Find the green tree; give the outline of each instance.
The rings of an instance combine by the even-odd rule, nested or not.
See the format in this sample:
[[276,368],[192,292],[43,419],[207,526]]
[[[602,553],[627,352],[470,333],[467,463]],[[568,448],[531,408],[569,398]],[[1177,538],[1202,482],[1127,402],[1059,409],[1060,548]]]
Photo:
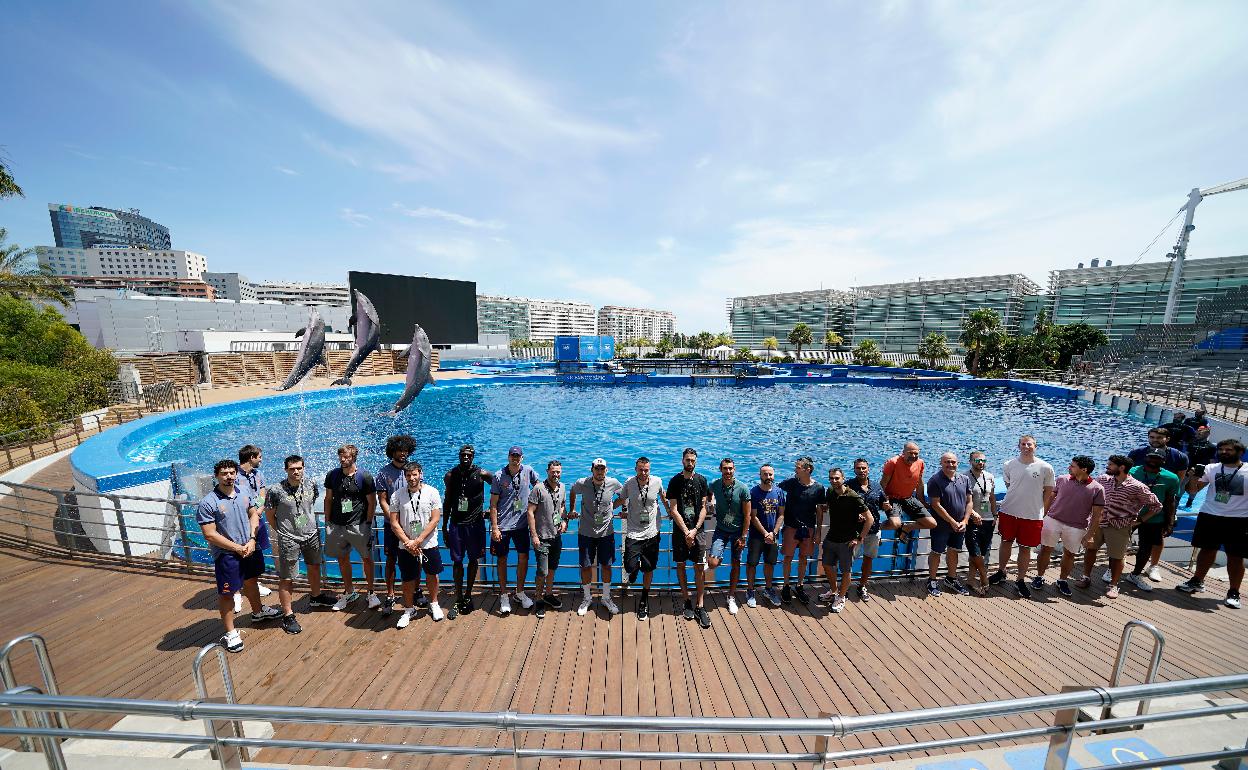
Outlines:
[[827,330],[823,338],[823,343],[825,350],[827,363],[831,361],[831,354],[834,348],[838,348],[844,344],[843,337],[832,330]]
[[11,197],[25,197],[23,191],[13,178],[8,159],[3,153],[0,153],[0,199]]
[[813,343],[813,331],[807,324],[799,322],[795,326],[789,333],[787,338],[789,343],[795,345],[797,349],[795,358],[800,361],[802,349],[804,345],[808,345]]
[[707,331],[703,331],[695,335],[691,341],[693,346],[697,349],[702,357],[705,357],[706,353],[715,343],[715,335]]
[[767,353],[767,359],[770,361],[772,353],[779,348],[779,341],[775,336],[770,336],[761,341]]
[[1074,356],[1081,355],[1094,348],[1108,344],[1108,335],[1102,330],[1083,322],[1077,322],[1056,327],[1056,333],[1058,353],[1056,367],[1063,370],[1069,367]]
[[735,345],[735,341],[729,333],[724,332],[715,335],[714,343],[713,347],[726,346],[731,347]]
[[756,358],[751,352],[748,346],[741,346],[733,355],[733,361],[751,362],[756,360]]
[[929,368],[935,368],[938,361],[942,361],[950,356],[952,352],[947,343],[946,335],[938,332],[931,332],[922,340],[916,350],[918,357],[928,360]]
[[6,244],[7,232],[6,228],[0,228],[0,296],[7,296],[19,299],[37,299],[55,301],[63,306],[67,304],[66,296],[70,294],[70,288],[46,265],[31,264],[36,252],[32,249],[23,248],[15,244]]
[[1000,315],[995,309],[983,308],[972,311],[964,320],[959,340],[967,351],[966,365],[971,374],[976,377],[980,376],[985,355],[995,351],[999,351],[1004,342],[1005,331],[1002,327]]
[[860,341],[854,348],[852,352],[852,357],[854,364],[862,366],[878,366],[883,365],[884,359],[877,343],[872,339],[867,338]]
[[674,349],[673,341],[669,335],[664,335],[660,340],[656,347],[656,351],[664,358],[668,357]]
[[637,348],[637,357],[640,358],[642,354],[642,348],[647,347],[652,347],[655,343],[647,337],[641,336],[631,341],[630,346]]

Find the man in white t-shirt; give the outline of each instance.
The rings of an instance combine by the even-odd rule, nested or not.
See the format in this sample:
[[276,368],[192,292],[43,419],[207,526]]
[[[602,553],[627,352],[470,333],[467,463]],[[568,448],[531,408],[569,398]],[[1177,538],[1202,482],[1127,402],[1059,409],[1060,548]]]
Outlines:
[[[661,482],[650,474],[650,460],[643,456],[636,461],[635,468],[636,475],[628,479],[615,503],[617,507],[627,505],[626,512],[622,515],[626,519],[624,561],[624,569],[629,575],[629,585],[635,585],[638,571],[643,574],[643,586],[637,605],[638,620],[646,620],[649,614],[648,601],[654,571],[657,567],[659,555],[659,508],[661,503],[665,515],[670,515]],[[620,611],[611,600],[609,595],[604,591],[603,604],[613,616]]]
[[439,577],[442,565],[438,541],[438,532],[442,511],[442,499],[437,489],[422,482],[423,475],[422,466],[416,462],[407,462],[404,467],[405,484],[390,495],[391,526],[400,544],[398,565],[401,575],[405,609],[396,624],[399,629],[406,628],[419,610],[414,603],[415,589],[423,571],[431,618],[440,622],[444,616],[438,601]]
[[1202,478],[1188,478],[1187,491],[1192,495],[1209,485],[1214,485],[1205,498],[1198,516],[1192,538],[1192,546],[1199,549],[1194,577],[1176,587],[1182,592],[1193,593],[1203,590],[1205,576],[1216,560],[1218,549],[1226,551],[1229,588],[1224,604],[1229,607],[1238,609],[1241,605],[1239,593],[1245,571],[1245,558],[1248,554],[1248,498],[1243,460],[1245,445],[1237,439],[1225,439],[1217,443],[1217,463],[1207,464]]
[[1008,492],[1000,505],[997,525],[1001,538],[998,569],[988,580],[993,585],[1002,584],[1007,578],[1007,569],[1015,540],[1019,546],[1015,589],[1022,598],[1031,598],[1031,590],[1025,582],[1031,559],[1031,549],[1040,546],[1044,512],[1052,501],[1055,491],[1055,474],[1051,465],[1035,456],[1037,442],[1033,436],[1025,435],[1019,438],[1019,456],[1006,462],[1003,469],[1003,478]]

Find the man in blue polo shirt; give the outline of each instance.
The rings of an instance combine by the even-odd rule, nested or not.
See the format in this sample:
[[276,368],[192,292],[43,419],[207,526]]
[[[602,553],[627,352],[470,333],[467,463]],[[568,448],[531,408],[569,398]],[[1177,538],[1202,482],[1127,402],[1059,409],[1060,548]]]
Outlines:
[[530,538],[525,510],[533,487],[542,481],[533,468],[523,463],[523,449],[519,446],[511,446],[508,455],[508,462],[495,476],[491,487],[490,506],[490,518],[492,527],[493,551],[496,558],[500,597],[499,613],[504,616],[512,613],[508,588],[507,561],[510,549],[514,544],[517,554],[515,596],[524,609],[532,608],[534,602],[524,591],[530,546]]
[[218,608],[226,632],[221,641],[229,652],[241,652],[244,647],[242,639],[234,624],[233,594],[240,590],[246,595],[252,609],[251,618],[254,623],[283,617],[278,607],[263,607],[255,581],[265,568],[263,555],[256,543],[256,534],[261,518],[255,499],[236,486],[238,463],[225,458],[214,465],[215,486],[198,504],[196,517],[213,556],[218,598]]

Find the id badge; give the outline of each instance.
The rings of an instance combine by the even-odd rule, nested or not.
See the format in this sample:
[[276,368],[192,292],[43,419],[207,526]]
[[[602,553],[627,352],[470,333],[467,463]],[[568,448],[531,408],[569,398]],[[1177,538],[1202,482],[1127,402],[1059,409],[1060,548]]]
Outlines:
[[409,525],[409,529],[408,533],[409,537],[415,539],[424,528],[418,520],[413,520]]
[[521,501],[518,496],[513,500],[512,511],[519,513],[521,510]]
[[308,519],[306,515],[301,513],[296,516],[296,527],[301,530],[307,529],[308,524]]
[[1226,504],[1230,502],[1230,495],[1229,491],[1220,491],[1216,493],[1214,498],[1217,503]]
[[595,514],[595,521],[596,527],[601,528],[605,527],[608,522],[608,515],[602,511],[601,507],[599,507]]
[[645,528],[649,527],[650,523],[650,513],[643,508],[639,513],[638,519],[640,527]]
[[345,514],[353,513],[354,508],[354,503],[352,500],[344,498],[341,502],[341,512]]
[[978,511],[981,515],[989,513],[989,503],[987,499],[983,499],[980,503],[978,507]]
[[469,501],[465,498],[460,498],[458,505],[458,512],[467,512],[469,508]]

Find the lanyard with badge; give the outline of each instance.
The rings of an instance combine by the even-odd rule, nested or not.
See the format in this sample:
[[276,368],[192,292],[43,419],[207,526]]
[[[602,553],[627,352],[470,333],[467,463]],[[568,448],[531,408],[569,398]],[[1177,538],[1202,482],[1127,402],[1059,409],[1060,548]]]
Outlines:
[[354,474],[348,476],[342,472],[342,480],[340,492],[340,509],[343,514],[353,514],[355,502],[348,496],[357,492],[358,488],[355,483],[355,479]]
[[1225,464],[1221,467],[1215,481],[1215,501],[1219,503],[1226,504],[1230,502],[1231,488],[1231,483],[1234,479],[1242,466],[1242,464],[1236,467],[1234,472],[1228,476],[1225,473]]
[[512,509],[515,513],[520,513],[522,509],[522,503],[520,489],[520,479],[524,471],[524,466],[523,466],[513,475],[509,474],[511,477],[511,486],[513,494]]
[[461,474],[460,493],[457,508],[458,512],[463,513],[469,511],[469,503],[468,480],[474,474],[475,466],[472,466],[466,473]]
[[409,523],[409,537],[416,538],[424,528],[424,524],[421,520],[420,513],[420,505],[423,494],[423,484],[417,489],[417,494],[414,500],[411,497],[411,493],[408,489],[410,510]]
[[989,493],[986,480],[987,476],[986,472],[981,472],[975,483],[980,492],[980,500],[977,507],[980,515],[986,514],[990,512]]
[[287,491],[294,503],[295,509],[295,525],[298,530],[303,530],[309,525],[307,514],[303,505],[305,497],[304,490],[304,486],[301,485],[291,492],[288,486]]
[[605,527],[608,521],[608,515],[602,509],[602,499],[605,492],[605,478],[601,485],[594,484],[595,493],[594,508],[594,516],[595,526],[599,528]]
[[562,517],[563,503],[562,494],[558,486],[552,489],[548,482],[544,482],[552,501],[552,524],[557,530],[563,521]]
[[649,507],[650,500],[648,495],[652,481],[646,485],[646,489],[642,491],[640,482],[635,480],[641,500],[638,515],[639,526],[644,529],[649,527],[651,522]]

